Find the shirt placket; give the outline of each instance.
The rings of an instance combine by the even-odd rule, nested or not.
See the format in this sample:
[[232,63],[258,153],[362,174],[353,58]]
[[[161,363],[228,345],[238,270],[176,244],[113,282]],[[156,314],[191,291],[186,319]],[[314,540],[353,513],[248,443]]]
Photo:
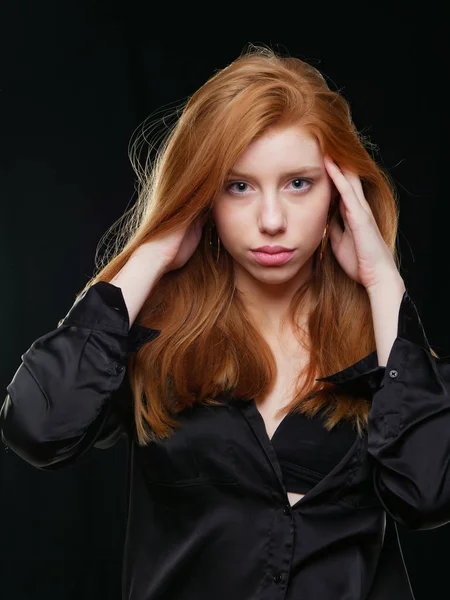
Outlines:
[[265,455],[271,466],[275,476],[274,480],[273,495],[275,501],[273,519],[272,539],[269,545],[268,558],[269,569],[265,577],[264,592],[260,599],[274,600],[275,598],[284,600],[286,596],[292,563],[295,538],[295,523],[283,479],[281,468],[274,448],[265,428],[264,421],[253,400],[241,406],[241,411],[264,451]]

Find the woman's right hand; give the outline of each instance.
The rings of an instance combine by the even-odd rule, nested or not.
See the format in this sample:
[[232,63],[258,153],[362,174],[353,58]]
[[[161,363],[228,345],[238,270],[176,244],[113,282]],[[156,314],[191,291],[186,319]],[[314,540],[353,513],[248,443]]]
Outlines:
[[207,219],[207,215],[201,215],[194,220],[190,225],[169,234],[164,237],[148,242],[152,247],[152,251],[156,251],[163,267],[162,268],[164,273],[178,269],[184,266],[196,249],[200,241],[203,227]]

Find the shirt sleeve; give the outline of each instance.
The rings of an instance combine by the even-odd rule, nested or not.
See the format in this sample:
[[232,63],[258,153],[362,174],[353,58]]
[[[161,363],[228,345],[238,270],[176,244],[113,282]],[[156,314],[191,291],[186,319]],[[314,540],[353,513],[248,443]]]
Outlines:
[[129,355],[159,335],[160,330],[143,327],[136,323],[130,328],[128,311],[120,288],[107,282],[99,281],[81,295],[55,329],[37,339],[21,357],[22,361],[7,389],[7,395],[0,409],[0,429],[3,443],[31,465],[41,469],[54,469],[69,464],[84,454],[92,447],[107,448],[113,445],[120,437],[129,433],[132,419],[131,393],[126,366]]
[[368,423],[368,451],[373,461],[375,490],[384,508],[394,520],[409,529],[420,530],[435,528],[450,522],[450,366],[448,358],[439,358],[432,355],[417,309],[409,294],[405,290],[399,310],[397,336],[392,346],[380,385],[374,392]]

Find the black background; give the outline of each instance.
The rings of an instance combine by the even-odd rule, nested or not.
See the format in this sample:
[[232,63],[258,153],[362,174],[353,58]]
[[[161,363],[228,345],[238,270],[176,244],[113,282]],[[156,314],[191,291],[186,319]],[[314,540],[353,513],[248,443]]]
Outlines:
[[[442,356],[450,353],[447,262],[448,221],[447,166],[444,142],[448,57],[444,50],[443,16],[434,14],[432,20],[420,15],[394,19],[392,15],[327,14],[325,7],[315,15],[306,15],[300,7],[272,18],[272,13],[261,14],[265,29],[249,30],[238,9],[223,5],[205,9],[183,17],[173,5],[163,14],[162,7],[143,3],[34,3],[18,2],[2,5],[1,34],[1,187],[0,258],[2,269],[2,383],[5,389],[20,363],[20,357],[37,337],[56,327],[57,321],[66,314],[79,290],[91,275],[101,236],[135,199],[135,177],[126,151],[133,131],[151,112],[186,99],[216,71],[236,58],[247,43],[262,43],[312,62],[337,86],[350,102],[355,123],[379,148],[377,159],[388,169],[398,186],[401,208],[399,238],[403,278],[421,316],[431,345]],[[38,471],[0,445],[1,491],[0,596],[3,600],[66,599],[119,600],[125,524],[126,443],[121,442],[107,451],[94,450],[73,466],[54,472]],[[430,531],[410,532],[399,527],[404,556],[417,600],[448,598],[447,586],[449,525]]]

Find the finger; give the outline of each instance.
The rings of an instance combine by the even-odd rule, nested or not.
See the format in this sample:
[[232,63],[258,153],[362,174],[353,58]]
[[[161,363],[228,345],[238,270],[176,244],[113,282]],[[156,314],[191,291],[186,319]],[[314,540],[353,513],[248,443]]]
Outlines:
[[371,213],[371,209],[369,204],[365,196],[360,176],[354,172],[347,169],[341,168],[341,170],[344,175],[350,183],[362,206],[367,212]]
[[345,198],[346,204],[350,209],[357,210],[360,206],[359,199],[358,199],[352,186],[336,163],[326,156],[324,158],[324,163],[328,172],[341,196]]
[[324,158],[324,163],[328,171],[343,199],[348,209],[354,212],[363,209],[366,213],[370,208],[364,196],[360,180],[356,174],[347,170],[341,169],[330,157],[326,156]]

